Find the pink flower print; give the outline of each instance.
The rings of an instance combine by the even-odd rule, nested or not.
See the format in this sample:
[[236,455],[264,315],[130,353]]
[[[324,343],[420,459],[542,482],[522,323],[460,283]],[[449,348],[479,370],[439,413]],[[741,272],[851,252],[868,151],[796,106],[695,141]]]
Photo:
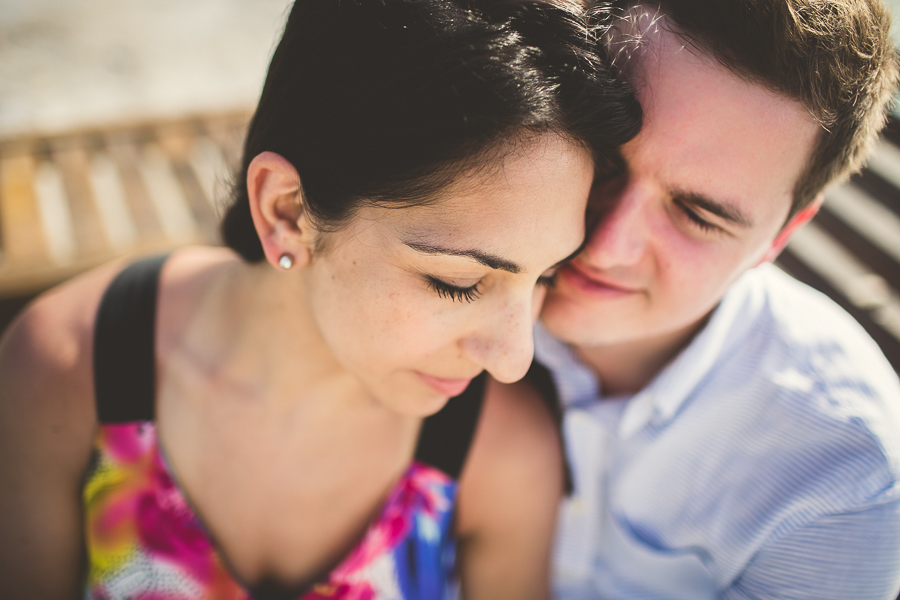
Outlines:
[[433,518],[451,508],[451,499],[448,495],[448,490],[453,483],[451,478],[437,469],[418,463],[413,463],[409,469],[410,486],[416,489],[422,497],[421,508],[427,515]]
[[216,566],[214,551],[206,535],[183,496],[158,457],[154,465],[153,472],[149,478],[150,484],[137,501],[135,512],[138,525],[138,535],[145,550],[152,555],[165,558],[183,567],[199,581],[208,584],[214,578]]
[[127,464],[137,462],[146,457],[155,447],[155,426],[151,423],[140,422],[114,425],[105,425],[100,432],[103,437],[101,445],[116,462]]
[[439,511],[446,510],[450,507],[450,500],[444,491],[453,481],[439,470],[413,462],[395,487],[387,501],[377,522],[370,528],[362,542],[340,566],[332,573],[332,581],[340,581],[363,569],[379,556],[388,553],[406,537],[411,529],[413,520],[418,512],[434,518]]

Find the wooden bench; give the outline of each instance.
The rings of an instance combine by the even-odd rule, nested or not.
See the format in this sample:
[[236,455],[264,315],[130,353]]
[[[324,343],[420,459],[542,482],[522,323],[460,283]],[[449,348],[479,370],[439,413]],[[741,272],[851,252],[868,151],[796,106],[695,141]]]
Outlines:
[[250,115],[243,113],[91,130],[51,137],[34,137],[0,142],[0,299],[29,296],[86,269],[117,257],[165,250],[187,243],[216,243],[218,215],[229,194],[231,168],[238,162],[244,131]]

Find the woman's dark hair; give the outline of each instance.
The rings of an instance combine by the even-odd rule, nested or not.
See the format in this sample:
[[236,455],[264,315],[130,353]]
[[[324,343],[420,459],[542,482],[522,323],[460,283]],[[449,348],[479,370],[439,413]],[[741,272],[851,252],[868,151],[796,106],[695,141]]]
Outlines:
[[630,92],[614,78],[603,54],[600,27],[575,2],[542,0],[296,0],[271,62],[261,98],[249,128],[232,202],[221,225],[224,242],[250,262],[265,258],[250,215],[246,179],[250,160],[267,150],[284,156],[298,170],[306,211],[319,226],[339,227],[364,202],[398,206],[424,204],[465,170],[497,160],[507,141],[532,134],[555,133],[586,147],[601,162],[640,130],[641,111]]

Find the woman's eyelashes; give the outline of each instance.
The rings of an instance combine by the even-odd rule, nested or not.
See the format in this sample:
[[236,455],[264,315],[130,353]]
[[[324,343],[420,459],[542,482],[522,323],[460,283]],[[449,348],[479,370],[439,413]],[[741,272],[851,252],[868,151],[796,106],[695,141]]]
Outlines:
[[[462,287],[453,285],[432,276],[426,276],[428,287],[436,293],[439,297],[449,299],[453,301],[462,301],[471,302],[477,299],[481,294],[479,287],[481,282],[468,287]],[[548,288],[553,288],[556,282],[557,272],[555,269],[552,273],[547,273],[541,276],[537,280],[536,285]]]
[[551,289],[555,286],[557,278],[557,272],[555,269],[552,273],[548,273],[543,275],[539,277],[537,281],[537,285],[542,286],[546,288]]
[[461,287],[450,284],[431,276],[427,276],[428,285],[433,290],[441,297],[450,299],[454,301],[462,301],[471,302],[478,298],[480,294],[478,287],[480,282],[468,287]]

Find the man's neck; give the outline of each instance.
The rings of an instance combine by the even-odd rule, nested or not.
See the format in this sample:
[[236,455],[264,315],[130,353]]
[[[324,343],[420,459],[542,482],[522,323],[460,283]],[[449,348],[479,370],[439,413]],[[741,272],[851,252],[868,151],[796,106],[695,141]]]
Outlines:
[[691,341],[708,321],[708,317],[687,327],[658,337],[615,344],[595,346],[573,346],[574,352],[586,365],[592,369],[600,382],[604,396],[616,396],[636,394],[652,381]]

